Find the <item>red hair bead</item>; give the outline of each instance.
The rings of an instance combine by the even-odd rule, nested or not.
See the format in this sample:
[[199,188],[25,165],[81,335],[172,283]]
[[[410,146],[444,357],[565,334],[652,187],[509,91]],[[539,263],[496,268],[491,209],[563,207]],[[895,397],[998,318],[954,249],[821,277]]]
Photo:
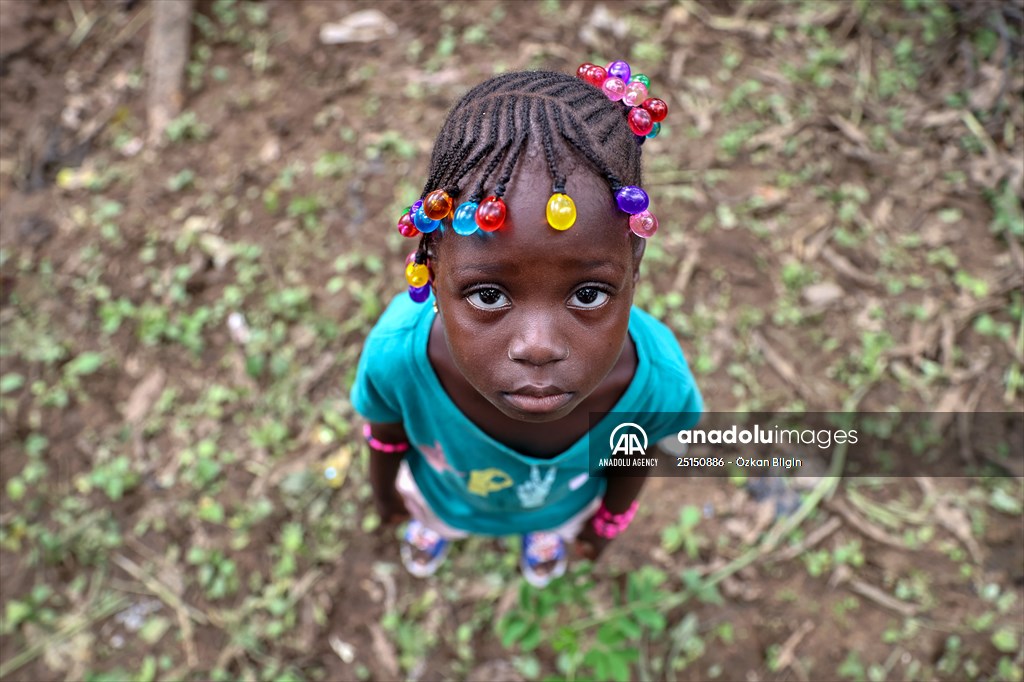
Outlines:
[[651,114],[644,108],[638,107],[634,107],[629,111],[628,118],[628,124],[631,130],[638,136],[645,136],[652,131],[653,125]]
[[652,121],[656,123],[664,120],[667,115],[667,103],[658,98],[649,98],[642,102],[642,108],[648,112]]
[[453,203],[452,199],[446,191],[441,189],[435,190],[428,194],[423,203],[423,210],[427,217],[433,220],[441,220],[447,217],[451,211]]
[[505,204],[501,198],[494,196],[490,196],[483,200],[477,209],[475,217],[478,225],[481,230],[487,232],[495,231],[503,225],[506,214],[506,208]]
[[594,64],[590,63],[582,63],[578,68],[576,74],[577,78],[586,81],[588,80],[588,76],[589,70],[595,66]]
[[590,84],[600,89],[607,77],[607,72],[604,67],[597,65],[593,65],[584,79]]

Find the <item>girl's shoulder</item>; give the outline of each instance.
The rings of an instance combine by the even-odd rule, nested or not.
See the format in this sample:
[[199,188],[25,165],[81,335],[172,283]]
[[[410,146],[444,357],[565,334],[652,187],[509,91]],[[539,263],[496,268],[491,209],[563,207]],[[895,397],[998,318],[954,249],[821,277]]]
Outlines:
[[391,301],[366,338],[361,355],[362,363],[371,373],[379,369],[387,373],[400,372],[408,364],[420,361],[426,356],[426,340],[422,335],[429,332],[429,321],[424,317],[434,317],[429,303],[419,304],[414,302],[405,294],[400,294]]
[[691,374],[682,349],[674,333],[670,328],[650,314],[634,306],[631,312],[629,331],[637,347],[637,353],[656,366],[659,370],[672,372],[687,376]]
[[703,411],[703,399],[681,347],[672,330],[648,313],[634,306],[630,322],[630,331],[637,348],[639,381],[643,388],[636,393],[641,396],[634,408],[648,413],[690,413],[697,415]]

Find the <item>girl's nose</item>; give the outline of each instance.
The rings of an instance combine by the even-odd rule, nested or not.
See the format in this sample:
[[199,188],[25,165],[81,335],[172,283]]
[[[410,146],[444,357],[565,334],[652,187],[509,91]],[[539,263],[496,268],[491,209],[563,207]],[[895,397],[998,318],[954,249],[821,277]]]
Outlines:
[[564,336],[557,333],[556,324],[542,317],[538,319],[524,320],[523,324],[511,338],[508,349],[508,356],[510,360],[538,366],[567,359],[570,353],[569,345]]

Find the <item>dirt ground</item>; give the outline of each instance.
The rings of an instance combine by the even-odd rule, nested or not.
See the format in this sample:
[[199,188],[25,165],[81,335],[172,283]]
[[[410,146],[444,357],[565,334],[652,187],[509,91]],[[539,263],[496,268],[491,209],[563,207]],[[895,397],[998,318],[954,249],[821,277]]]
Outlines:
[[[393,223],[421,189],[430,148],[448,107],[470,86],[503,69],[547,68],[572,73],[581,62],[627,58],[646,73],[671,110],[662,135],[644,145],[645,183],[662,223],[647,252],[637,303],[674,328],[711,411],[954,411],[949,433],[977,413],[1020,413],[1024,404],[1024,220],[1024,78],[1020,3],[966,2],[350,2],[198,2],[183,113],[159,143],[147,142],[144,57],[151,2],[0,0],[0,555],[2,679],[374,680],[419,679],[1020,680],[1024,674],[1024,462],[1015,452],[954,477],[846,478],[829,495],[826,479],[791,481],[764,499],[740,478],[655,478],[647,484],[638,521],[593,568],[580,565],[544,598],[520,586],[513,547],[492,538],[469,540],[436,578],[418,582],[401,571],[393,535],[372,512],[363,451],[348,394],[362,340],[400,284],[406,242]],[[321,28],[365,9],[379,10],[355,42],[323,44]],[[785,494],[806,504],[793,516],[776,513]]]

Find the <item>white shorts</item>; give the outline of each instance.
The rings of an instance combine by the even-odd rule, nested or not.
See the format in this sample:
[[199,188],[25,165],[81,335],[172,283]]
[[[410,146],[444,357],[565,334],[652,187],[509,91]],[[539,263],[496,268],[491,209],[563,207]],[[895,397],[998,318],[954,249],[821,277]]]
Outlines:
[[[412,517],[444,538],[450,540],[462,539],[468,537],[470,533],[449,526],[436,515],[427,503],[418,487],[407,463],[402,460],[396,482],[396,489],[401,495],[408,510]],[[596,497],[586,507],[562,524],[548,531],[556,533],[566,542],[572,542],[582,529],[584,524],[597,510],[602,498]]]

